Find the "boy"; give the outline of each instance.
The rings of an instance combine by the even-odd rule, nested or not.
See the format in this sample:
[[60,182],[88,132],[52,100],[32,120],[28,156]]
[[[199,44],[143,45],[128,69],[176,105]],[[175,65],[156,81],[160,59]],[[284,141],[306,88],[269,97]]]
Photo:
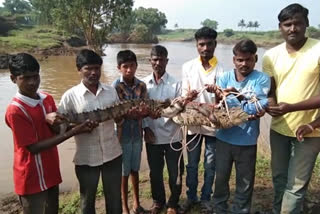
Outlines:
[[[139,197],[139,172],[141,159],[142,143],[142,119],[136,116],[127,116],[124,122],[118,128],[118,135],[122,148],[123,153],[122,172],[122,182],[121,189],[123,214],[128,214],[130,213],[128,205],[128,179],[130,174],[133,188],[133,213],[137,214],[146,213],[143,207],[140,206]],[[136,56],[131,50],[122,50],[117,55],[117,67],[121,73],[121,77],[116,80],[112,84],[116,90],[120,100],[125,100],[147,98],[147,92],[145,83],[144,83],[135,77],[135,73],[137,68],[137,61]]]
[[[105,203],[107,214],[117,214],[122,213],[121,204],[121,196],[120,192],[121,188],[122,155],[122,151],[114,129],[114,120],[109,120],[99,124],[99,126],[91,133],[75,136],[76,148],[76,152],[74,157],[75,169],[76,175],[80,185],[81,214],[95,214],[95,204],[96,194],[100,176],[102,174],[102,181],[105,198]],[[116,92],[113,87],[105,85],[100,82],[102,59],[98,54],[91,50],[82,49],[76,58],[76,65],[81,78],[81,83],[66,91],[62,97],[59,107],[59,112],[66,113],[79,113],[88,111],[92,111],[96,109],[103,109],[120,100],[119,99]]]
[[[233,163],[235,163],[236,171],[236,186],[235,197],[232,203],[231,213],[250,213],[251,204],[251,200],[254,184],[256,155],[257,147],[257,140],[259,133],[259,119],[257,120],[250,120],[240,125],[231,128],[218,130],[216,137],[218,139],[216,149],[216,178],[214,194],[214,203],[218,213],[228,213],[228,207],[227,203],[229,196],[229,181]],[[235,97],[232,95],[227,97],[228,107],[241,105],[244,111],[251,115],[255,115],[264,110],[268,104],[267,96],[270,86],[270,81],[267,75],[254,69],[257,58],[256,52],[257,48],[254,42],[250,40],[242,40],[234,46],[233,51],[234,55],[233,60],[236,69],[225,73],[217,80],[217,85],[227,92],[240,92],[242,96]],[[256,105],[249,100],[254,96],[258,99]],[[217,91],[217,100],[222,97]]]
[[86,131],[90,131],[94,128],[94,124],[89,121],[83,123],[62,134],[55,136],[46,122],[46,114],[51,114],[52,118],[56,118],[51,112],[56,112],[56,106],[51,95],[43,92],[38,92],[40,82],[40,78],[39,74],[40,68],[39,64],[33,56],[25,53],[19,53],[9,60],[10,77],[13,83],[17,84],[19,90],[8,107],[6,112],[5,119],[6,123],[12,130],[14,141],[14,178],[15,192],[19,195],[19,199],[23,209],[23,213],[28,214],[58,213],[59,203],[58,199],[59,191],[59,184],[62,182],[60,173],[58,152],[56,146],[72,136]]

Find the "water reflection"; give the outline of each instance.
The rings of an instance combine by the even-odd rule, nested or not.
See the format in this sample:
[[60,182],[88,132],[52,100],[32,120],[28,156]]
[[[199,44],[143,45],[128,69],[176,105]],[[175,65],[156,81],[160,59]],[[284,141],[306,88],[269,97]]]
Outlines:
[[[2,138],[2,142],[0,145],[0,174],[5,176],[0,176],[0,195],[13,191],[12,176],[12,163],[13,157],[12,138],[10,130],[8,129],[3,120],[6,107],[17,90],[16,86],[11,82],[9,72],[4,70],[0,70],[0,114],[2,118],[0,121],[0,135]],[[75,65],[75,57],[65,56],[50,57],[40,62],[41,66],[41,82],[40,89],[45,91],[53,95],[58,104],[62,95],[67,89],[79,83],[80,78]],[[136,53],[138,61],[138,69],[136,74],[139,79],[151,73],[151,67],[149,61],[150,50],[152,46],[148,44],[113,44],[108,46],[105,52],[106,56],[102,58],[104,63],[101,77],[101,81],[109,84],[120,75],[117,70],[116,57],[117,52],[124,49],[130,49]],[[196,46],[194,42],[166,42],[161,44],[167,48],[169,53],[169,60],[167,68],[168,72],[179,78],[181,77],[181,68],[183,63],[197,56]],[[61,161],[62,172],[68,173],[69,176],[64,176],[64,185],[69,185],[66,181],[70,176],[74,176],[71,160],[74,152],[70,153],[70,145],[59,146]],[[215,54],[226,70],[233,69],[232,58],[232,46],[228,45],[222,45],[218,44]],[[258,52],[259,58],[261,59],[265,49],[258,48]],[[261,62],[259,60],[256,66],[257,69],[261,69]]]

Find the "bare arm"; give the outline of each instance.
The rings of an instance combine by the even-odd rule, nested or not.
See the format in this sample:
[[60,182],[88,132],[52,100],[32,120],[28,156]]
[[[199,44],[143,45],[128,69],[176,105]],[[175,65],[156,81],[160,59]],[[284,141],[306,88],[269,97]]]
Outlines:
[[78,134],[86,132],[91,132],[98,124],[97,122],[93,122],[93,121],[88,120],[74,127],[68,131],[62,134],[57,135],[52,137],[27,146],[28,152],[29,150],[32,154],[36,154],[59,144],[71,137]]

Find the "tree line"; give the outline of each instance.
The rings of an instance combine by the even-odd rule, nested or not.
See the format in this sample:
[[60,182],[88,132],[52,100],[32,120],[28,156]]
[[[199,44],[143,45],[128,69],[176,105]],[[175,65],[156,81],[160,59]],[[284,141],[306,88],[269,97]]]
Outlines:
[[133,10],[133,0],[58,0],[54,1],[50,0],[5,0],[2,7],[0,7],[0,35],[4,35],[10,30],[16,27],[23,27],[29,25],[50,25],[70,34],[79,36],[85,39],[87,45],[98,52],[102,52],[103,46],[106,42],[109,35],[113,33],[120,33],[129,38],[139,38],[146,39],[151,38],[163,28],[165,28],[167,21],[165,14],[154,8],[145,8],[141,7]]

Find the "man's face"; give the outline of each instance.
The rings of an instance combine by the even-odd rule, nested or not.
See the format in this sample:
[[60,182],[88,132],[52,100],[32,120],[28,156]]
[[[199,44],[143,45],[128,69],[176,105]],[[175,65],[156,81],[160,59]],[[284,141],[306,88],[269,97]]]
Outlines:
[[84,85],[89,86],[97,86],[99,83],[100,78],[101,74],[101,65],[97,64],[90,64],[83,66],[79,71],[83,81]]
[[40,83],[40,77],[39,72],[31,71],[33,72],[27,72],[23,74],[18,76],[14,76],[12,75],[10,76],[12,81],[18,86],[19,90],[20,93],[26,96],[33,98],[35,98],[37,93],[36,93],[39,87]]
[[119,71],[121,72],[124,79],[127,80],[132,80],[134,77],[137,67],[137,66],[136,62],[132,61],[127,62],[123,63],[119,66],[118,67]]
[[286,42],[292,45],[294,45],[300,42],[305,39],[305,35],[306,29],[308,25],[305,19],[301,13],[297,13],[290,19],[288,19],[280,23],[279,24],[279,29],[282,35]]
[[252,72],[255,66],[256,60],[257,60],[257,56],[256,54],[248,53],[237,52],[236,56],[233,57],[233,62],[235,66],[237,72],[240,74],[245,77],[246,76]]
[[208,38],[201,38],[197,40],[197,44],[196,44],[199,55],[203,58],[208,60],[212,58],[213,57],[216,46],[216,40]]
[[152,55],[150,59],[150,60],[152,67],[153,71],[159,74],[159,75],[163,75],[165,73],[167,64],[168,62],[168,58],[164,56],[156,56]]

